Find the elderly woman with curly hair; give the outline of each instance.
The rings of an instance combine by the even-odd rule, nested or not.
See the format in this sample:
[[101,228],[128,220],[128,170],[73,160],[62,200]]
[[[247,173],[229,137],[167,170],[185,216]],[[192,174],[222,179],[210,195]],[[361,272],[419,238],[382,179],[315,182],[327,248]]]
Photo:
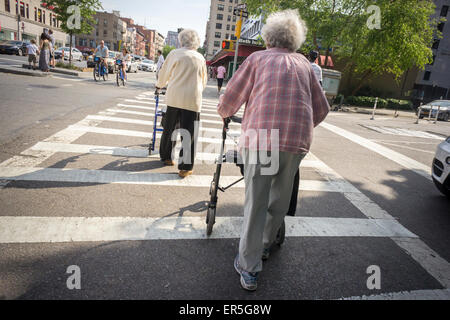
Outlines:
[[194,165],[195,151],[198,130],[195,130],[195,123],[198,124],[202,103],[202,95],[207,83],[207,73],[206,62],[204,58],[197,50],[200,45],[200,40],[196,31],[189,29],[185,29],[179,34],[178,39],[182,48],[171,51],[167,57],[158,75],[158,80],[156,86],[157,90],[167,86],[166,100],[167,110],[164,119],[164,129],[161,140],[160,149],[160,158],[166,165],[173,166],[172,156],[172,152],[175,146],[175,141],[171,137],[178,123],[181,130],[182,146],[178,164],[179,176],[183,178],[192,174]]
[[[256,52],[249,56],[229,82],[225,93],[220,100],[218,111],[222,118],[227,118],[235,114],[246,103],[242,124],[242,133],[240,143],[240,149],[244,161],[245,193],[243,232],[240,239],[239,252],[233,265],[239,274],[242,287],[247,290],[256,290],[258,273],[262,270],[262,260],[268,259],[271,248],[288,210],[293,187],[294,177],[302,160],[309,151],[313,135],[313,129],[324,120],[329,111],[329,105],[309,61],[302,55],[295,52],[305,41],[307,28],[296,10],[286,10],[270,15],[262,31],[262,36],[267,46],[267,50]],[[268,170],[267,158],[277,169]]]

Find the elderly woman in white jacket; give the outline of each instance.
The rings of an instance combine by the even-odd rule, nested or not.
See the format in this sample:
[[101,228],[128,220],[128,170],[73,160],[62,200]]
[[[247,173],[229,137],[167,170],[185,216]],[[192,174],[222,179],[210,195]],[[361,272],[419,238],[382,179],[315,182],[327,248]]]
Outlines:
[[196,31],[189,29],[185,29],[179,34],[178,39],[182,48],[171,51],[167,57],[159,73],[156,88],[157,90],[167,86],[166,100],[167,108],[164,127],[160,145],[160,158],[166,165],[173,166],[172,153],[175,146],[175,141],[172,141],[172,135],[178,122],[182,131],[182,147],[180,154],[178,167],[179,171],[179,176],[183,178],[192,174],[193,170],[195,154],[195,148],[197,137],[195,134],[199,130],[194,130],[196,121],[198,124],[202,103],[202,93],[206,87],[207,81],[207,73],[206,62],[204,58],[197,50],[200,45],[200,40]]

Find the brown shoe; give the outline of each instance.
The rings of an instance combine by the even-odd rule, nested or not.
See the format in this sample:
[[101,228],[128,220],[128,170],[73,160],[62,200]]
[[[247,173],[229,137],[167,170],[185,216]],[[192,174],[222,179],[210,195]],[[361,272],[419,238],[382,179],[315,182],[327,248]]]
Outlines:
[[174,161],[170,160],[164,160],[164,164],[168,166],[174,166],[175,165]]
[[179,172],[179,176],[182,178],[184,178],[193,174],[193,173],[192,169],[191,171],[185,170],[180,170]]

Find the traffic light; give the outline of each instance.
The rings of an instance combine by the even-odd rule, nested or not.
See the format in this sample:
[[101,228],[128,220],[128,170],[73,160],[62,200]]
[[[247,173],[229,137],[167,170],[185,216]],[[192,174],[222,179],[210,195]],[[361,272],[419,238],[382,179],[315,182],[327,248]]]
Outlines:
[[222,49],[226,51],[233,51],[234,48],[233,43],[231,40],[223,40],[222,43]]

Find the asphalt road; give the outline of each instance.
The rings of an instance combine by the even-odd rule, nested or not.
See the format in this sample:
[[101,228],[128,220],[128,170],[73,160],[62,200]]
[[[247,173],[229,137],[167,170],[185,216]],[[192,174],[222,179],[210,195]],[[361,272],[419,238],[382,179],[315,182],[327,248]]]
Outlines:
[[[288,221],[287,237],[283,246],[274,250],[260,277],[259,288],[254,294],[243,291],[233,267],[233,259],[237,251],[240,220],[244,198],[242,186],[238,185],[220,194],[216,225],[211,240],[205,237],[205,218],[209,186],[215,167],[208,159],[215,158],[218,142],[220,119],[214,109],[218,101],[214,83],[210,83],[204,94],[200,148],[194,176],[182,182],[177,178],[177,168],[161,166],[157,153],[149,158],[146,152],[151,135],[154,107],[154,73],[131,74],[127,88],[117,88],[112,81],[96,83],[88,77],[80,79],[61,77],[37,78],[0,74],[0,140],[0,282],[0,299],[230,299],[241,300],[264,299],[334,299],[396,293],[402,292],[399,297],[449,298],[450,274],[450,202],[438,192],[429,178],[435,148],[450,132],[450,122],[433,124],[423,120],[417,126],[412,118],[379,117],[372,122],[367,115],[348,113],[330,113],[325,124],[317,128],[311,153],[302,164],[297,217]],[[81,290],[69,290],[66,285],[68,266],[79,266],[81,273]],[[369,266],[379,266],[381,273],[381,288],[370,290],[367,285]],[[240,176],[238,167],[225,164],[222,176],[231,181]],[[423,167],[413,168],[402,162],[403,156],[416,161]],[[368,142],[376,143],[368,150]]]

